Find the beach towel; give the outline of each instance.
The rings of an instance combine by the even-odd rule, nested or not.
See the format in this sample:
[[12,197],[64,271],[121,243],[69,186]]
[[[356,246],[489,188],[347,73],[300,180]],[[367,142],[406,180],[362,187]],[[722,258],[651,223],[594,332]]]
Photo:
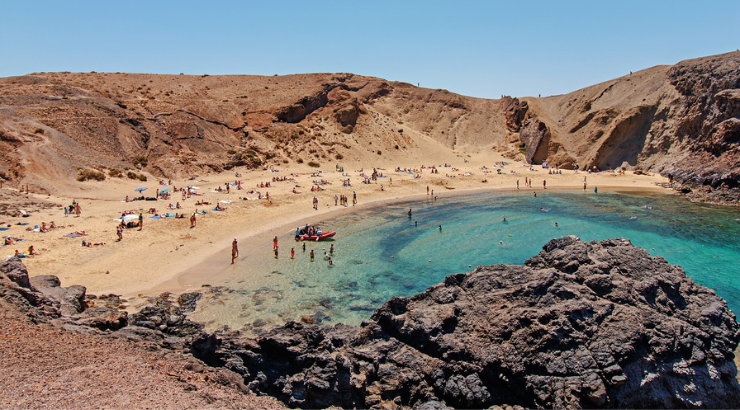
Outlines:
[[156,215],[152,216],[149,217],[152,219],[164,219],[160,216]]
[[72,233],[71,233],[64,235],[65,237],[74,238],[82,236],[84,236],[75,232],[74,232]]
[[5,231],[10,229],[8,228],[4,228],[0,227],[0,231]]
[[216,208],[213,208],[212,211],[219,212],[224,210],[220,210]]
[[163,215],[166,217],[173,217],[176,215],[173,213],[167,213]]
[[231,203],[231,200],[222,200],[218,202],[222,203],[229,204]]

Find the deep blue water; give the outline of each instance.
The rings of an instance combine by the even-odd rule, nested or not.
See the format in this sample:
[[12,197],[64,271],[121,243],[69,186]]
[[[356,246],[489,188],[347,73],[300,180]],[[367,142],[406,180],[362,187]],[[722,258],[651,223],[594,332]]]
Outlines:
[[[489,193],[394,205],[356,213],[320,223],[324,229],[338,231],[334,241],[308,243],[305,254],[289,233],[280,238],[281,252],[278,259],[273,258],[271,243],[254,250],[236,265],[234,279],[222,284],[235,291],[203,304],[195,318],[215,326],[225,324],[238,329],[259,319],[269,324],[319,314],[328,323],[358,323],[392,296],[412,296],[441,281],[449,274],[469,271],[472,267],[499,263],[522,264],[552,238],[573,234],[586,241],[620,237],[629,238],[632,243],[683,267],[696,282],[714,289],[736,313],[740,307],[740,227],[740,209],[690,203],[679,196],[654,193],[603,190],[598,193],[575,191],[539,191],[535,198],[530,191]],[[322,258],[332,242],[335,248],[332,267]],[[296,259],[290,260],[290,246],[296,246]],[[308,254],[313,248],[317,259],[310,263]],[[411,207],[412,219],[406,215]]]

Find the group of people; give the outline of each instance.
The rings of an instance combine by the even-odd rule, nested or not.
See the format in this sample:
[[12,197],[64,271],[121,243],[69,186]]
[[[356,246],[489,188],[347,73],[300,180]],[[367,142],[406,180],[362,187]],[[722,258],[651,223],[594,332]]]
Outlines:
[[27,250],[25,253],[21,253],[16,249],[14,253],[14,257],[19,258],[23,258],[36,255],[40,255],[39,254],[35,249],[33,245],[31,245]]
[[335,194],[334,198],[335,202],[335,206],[340,205],[344,206],[348,206],[349,199],[348,196],[344,195],[345,194],[339,195]]
[[79,204],[76,200],[73,200],[72,204],[64,208],[65,217],[66,217],[73,214],[77,217],[80,217],[81,213],[81,208]]
[[[295,239],[298,240],[303,236],[321,236],[322,232],[320,227],[306,224],[304,228],[296,228],[295,235]],[[274,247],[277,247],[277,237],[275,237]]]
[[51,221],[49,225],[46,224],[46,222],[42,222],[41,227],[40,225],[39,231],[45,233],[57,228],[57,227],[54,222],[55,221]]

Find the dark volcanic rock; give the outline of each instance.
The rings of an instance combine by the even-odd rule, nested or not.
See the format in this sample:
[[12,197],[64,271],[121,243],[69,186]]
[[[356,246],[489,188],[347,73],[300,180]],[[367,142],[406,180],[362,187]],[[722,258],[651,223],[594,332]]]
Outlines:
[[85,286],[75,285],[66,288],[61,287],[61,283],[58,277],[51,275],[41,275],[30,278],[30,282],[33,287],[41,292],[47,297],[59,303],[60,308],[62,315],[70,316],[84,311],[84,302],[86,290]]
[[740,104],[740,55],[731,54],[684,61],[671,68],[668,73],[671,83],[681,95],[681,101],[674,115],[678,120],[674,137],[680,141],[687,141],[690,146],[691,156],[662,171],[662,174],[670,177],[677,182],[694,188],[710,187],[699,191],[702,195],[693,195],[696,199],[714,198],[723,202],[733,202],[737,204],[740,197]]
[[130,324],[163,332],[165,334],[180,337],[192,336],[200,333],[204,326],[195,322],[190,321],[186,316],[186,312],[191,312],[201,295],[197,293],[183,294],[179,299],[177,304],[172,301],[170,293],[165,293],[153,299],[154,304],[146,307],[131,316],[130,320]]
[[0,260],[0,297],[13,304],[32,319],[54,318],[60,316],[58,304],[49,299],[31,285],[26,267],[23,264],[19,258],[8,258],[10,259]]
[[444,282],[410,298],[392,298],[360,327],[291,323],[255,338],[201,338],[192,351],[241,374],[251,389],[280,398],[289,405],[306,408],[328,407],[413,406],[436,408],[443,406],[482,408],[497,405],[549,408],[640,407],[734,407],[740,400],[733,354],[740,338],[740,327],[724,301],[710,290],[694,283],[682,270],[622,239],[585,243],[572,236],[550,241],[540,254],[529,259],[524,266],[498,265],[479,267],[470,273],[451,275]]

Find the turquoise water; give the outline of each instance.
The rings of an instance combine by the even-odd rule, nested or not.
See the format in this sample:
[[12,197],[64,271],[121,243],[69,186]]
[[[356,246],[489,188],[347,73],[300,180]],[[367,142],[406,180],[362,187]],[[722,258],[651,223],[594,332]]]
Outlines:
[[[572,234],[586,241],[620,237],[630,238],[632,243],[683,267],[695,281],[714,289],[736,313],[740,307],[740,223],[739,209],[691,203],[678,196],[655,193],[616,191],[539,191],[535,198],[530,191],[488,193],[393,205],[322,222],[322,229],[338,231],[334,241],[308,242],[305,254],[290,232],[281,238],[279,259],[273,257],[271,241],[247,254],[233,269],[232,279],[220,284],[229,290],[206,298],[193,318],[206,323],[212,328],[224,325],[237,329],[281,323],[307,316],[319,317],[326,323],[358,324],[392,296],[412,296],[441,281],[449,274],[469,271],[472,267],[499,263],[520,264],[537,253],[549,239]],[[322,257],[333,242],[335,249],[332,267]],[[311,248],[316,252],[315,262],[308,261]],[[295,246],[296,258],[290,259],[290,246]],[[413,211],[411,220],[407,214],[410,207]]]

